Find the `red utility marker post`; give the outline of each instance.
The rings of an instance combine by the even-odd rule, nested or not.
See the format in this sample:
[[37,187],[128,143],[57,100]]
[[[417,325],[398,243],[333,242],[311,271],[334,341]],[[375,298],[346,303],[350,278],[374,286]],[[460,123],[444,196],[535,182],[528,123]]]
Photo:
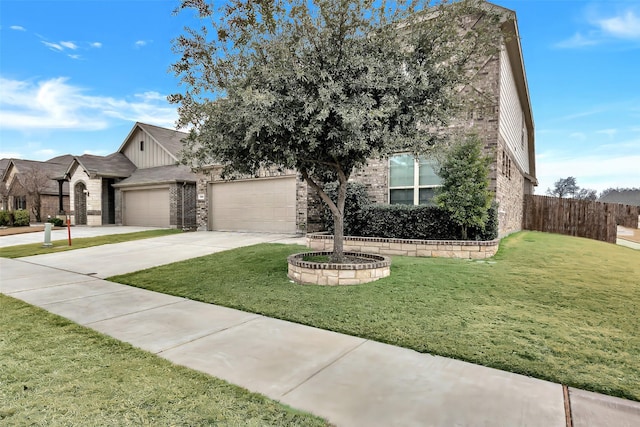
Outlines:
[[67,220],[68,238],[68,245],[70,246],[72,245],[71,236],[70,221],[70,217],[71,216],[67,215]]

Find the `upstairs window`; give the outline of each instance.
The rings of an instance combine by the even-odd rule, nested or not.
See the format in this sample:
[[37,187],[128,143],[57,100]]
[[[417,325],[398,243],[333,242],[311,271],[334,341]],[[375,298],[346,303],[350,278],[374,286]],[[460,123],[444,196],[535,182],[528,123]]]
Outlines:
[[144,151],[144,140],[141,140],[140,143],[140,151]]
[[436,188],[442,185],[441,178],[436,174],[435,169],[436,164],[434,160],[423,158],[416,159],[412,154],[399,154],[391,157],[389,161],[390,176],[389,183],[389,200],[391,204],[406,204],[410,205],[429,204],[434,204],[433,199],[435,195]]

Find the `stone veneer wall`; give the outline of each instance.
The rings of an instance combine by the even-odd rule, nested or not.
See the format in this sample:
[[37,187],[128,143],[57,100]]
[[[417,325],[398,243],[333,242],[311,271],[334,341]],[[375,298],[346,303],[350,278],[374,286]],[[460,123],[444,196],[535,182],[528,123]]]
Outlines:
[[330,255],[332,252],[322,251],[320,252],[295,254],[288,257],[288,277],[298,283],[305,284],[326,285],[330,286],[339,285],[356,285],[371,282],[390,275],[390,271],[391,261],[389,257],[371,254],[355,253],[345,252],[345,256],[355,256],[371,260],[371,262],[363,263],[349,263],[339,264],[312,262],[303,260],[304,256],[311,255]]
[[[413,240],[346,236],[344,242],[344,251],[373,254],[410,256],[417,257],[436,257],[470,259],[480,259],[489,258],[495,255],[499,247],[499,240],[483,241]],[[309,234],[306,239],[308,248],[317,251],[333,251],[333,236],[325,234]]]

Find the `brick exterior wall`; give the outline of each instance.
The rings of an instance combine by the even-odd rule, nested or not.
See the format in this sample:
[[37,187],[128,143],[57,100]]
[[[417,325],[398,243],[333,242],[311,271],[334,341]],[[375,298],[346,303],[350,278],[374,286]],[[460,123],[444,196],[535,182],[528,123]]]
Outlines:
[[197,196],[196,185],[188,183],[184,185],[181,183],[172,183],[169,188],[170,214],[170,228],[193,229],[197,228],[196,221],[196,200]]

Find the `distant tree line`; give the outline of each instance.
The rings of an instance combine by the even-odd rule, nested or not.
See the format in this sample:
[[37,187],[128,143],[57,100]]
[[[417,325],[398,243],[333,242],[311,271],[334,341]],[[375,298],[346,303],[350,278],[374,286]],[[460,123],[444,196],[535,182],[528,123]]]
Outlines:
[[569,176],[570,177],[558,179],[554,184],[553,188],[547,188],[546,193],[547,195],[561,198],[571,198],[583,200],[592,200],[594,201],[614,191],[629,191],[638,190],[635,188],[608,188],[602,191],[599,196],[596,190],[587,188],[582,188],[577,185],[577,181],[575,177]]

